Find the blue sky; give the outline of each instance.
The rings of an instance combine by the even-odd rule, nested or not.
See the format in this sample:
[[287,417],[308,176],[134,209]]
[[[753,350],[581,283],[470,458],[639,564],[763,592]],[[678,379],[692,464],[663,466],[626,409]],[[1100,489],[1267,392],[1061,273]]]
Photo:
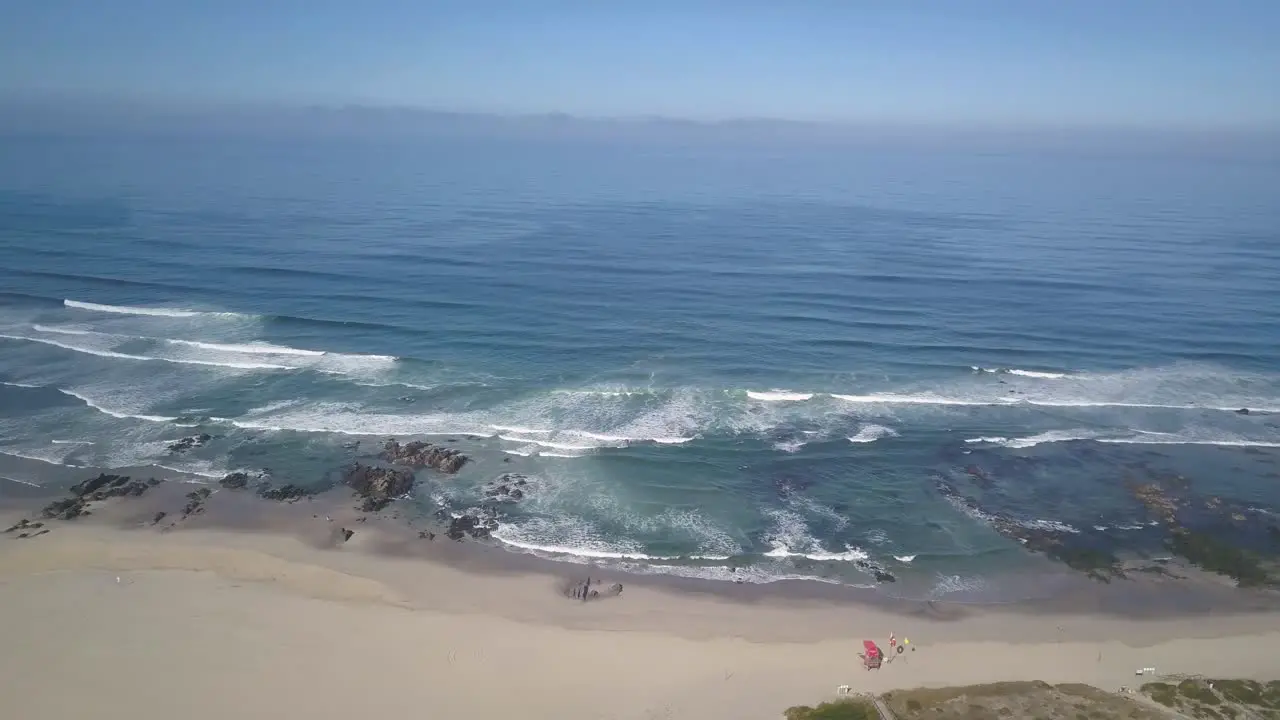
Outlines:
[[352,103],[406,105],[465,111],[554,112],[603,116],[660,115],[706,119],[742,116],[931,124],[1229,126],[1280,126],[1280,0],[883,0],[592,1],[272,0],[5,0],[0,35],[0,93],[87,93],[183,103]]

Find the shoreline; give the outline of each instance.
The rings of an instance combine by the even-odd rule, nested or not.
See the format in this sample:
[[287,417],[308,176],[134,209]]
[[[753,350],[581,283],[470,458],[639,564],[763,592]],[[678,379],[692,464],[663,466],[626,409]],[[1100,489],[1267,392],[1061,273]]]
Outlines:
[[[360,562],[424,563],[470,577],[535,578],[554,596],[556,586],[590,576],[605,584],[622,583],[628,590],[638,588],[675,597],[704,598],[747,608],[789,608],[800,606],[877,612],[889,617],[918,618],[947,624],[992,615],[1035,617],[1101,617],[1122,621],[1173,621],[1228,614],[1243,615],[1280,611],[1280,593],[1236,588],[1222,577],[1201,572],[1193,579],[1138,578],[1104,583],[1059,572],[1062,592],[1051,598],[1000,602],[976,602],[895,596],[880,589],[807,580],[780,580],[764,583],[736,582],[653,573],[638,573],[587,563],[569,562],[511,550],[496,543],[467,540],[454,542],[440,535],[428,542],[421,533],[440,530],[427,518],[407,518],[393,505],[383,512],[367,513],[355,506],[355,497],[345,485],[287,503],[268,500],[253,494],[205,484],[168,480],[139,498],[114,498],[95,504],[93,517],[50,521],[49,529],[93,528],[135,533],[141,541],[178,541],[191,534],[212,534],[220,544],[260,543],[276,547],[292,542],[327,553],[310,562],[344,562],[344,572],[361,575]],[[50,490],[21,485],[30,495],[23,499],[0,499],[0,520],[6,528],[22,517],[36,517],[40,506],[57,496]],[[151,526],[156,513],[166,513],[171,523],[193,487],[210,487],[210,495],[199,511],[168,528]],[[357,532],[358,541],[341,543],[332,536],[339,526]],[[750,635],[751,631],[735,630],[729,634]],[[47,543],[48,536],[33,539]]]
[[[195,487],[209,487],[213,497],[205,508],[211,512],[183,521],[182,534],[192,530],[241,533],[259,536],[286,536],[320,545],[315,520],[327,516],[376,539],[362,539],[360,547],[372,556],[424,560],[478,575],[537,576],[563,582],[587,576],[679,595],[704,596],[747,606],[813,603],[870,609],[888,614],[952,621],[992,612],[1032,616],[1091,614],[1124,619],[1180,619],[1227,613],[1242,614],[1280,610],[1280,592],[1237,588],[1228,579],[1184,565],[1177,565],[1178,580],[1138,573],[1104,584],[1040,558],[1045,573],[1031,578],[1048,586],[1039,597],[997,601],[905,596],[892,584],[869,586],[834,583],[815,579],[783,579],[764,582],[741,582],[634,570],[548,557],[506,546],[495,540],[453,542],[440,535],[432,542],[423,541],[419,532],[440,532],[440,526],[428,517],[409,517],[395,504],[376,514],[359,511],[350,488],[341,485],[284,503],[267,500],[249,492],[224,490],[208,478],[146,466],[114,469],[119,474],[145,478],[154,475],[167,480],[144,497],[108,499],[106,512],[57,525],[100,525],[109,520],[120,527],[142,528],[154,512],[173,512],[182,506],[182,495]],[[60,496],[55,489],[0,477],[0,519],[12,518],[5,528],[23,513],[34,517],[42,503]],[[61,485],[92,476],[99,469],[55,466],[24,460],[44,476]]]

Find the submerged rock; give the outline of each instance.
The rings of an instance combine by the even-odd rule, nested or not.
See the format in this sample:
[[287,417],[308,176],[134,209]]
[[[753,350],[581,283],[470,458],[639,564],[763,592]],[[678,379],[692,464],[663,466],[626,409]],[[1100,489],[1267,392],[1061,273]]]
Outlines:
[[1235,580],[1240,587],[1254,587],[1277,583],[1277,578],[1272,578],[1256,555],[1234,546],[1213,534],[1193,531],[1183,528],[1177,528],[1171,534],[1166,544],[1171,551],[1204,570],[1227,576]]
[[498,526],[498,521],[492,510],[481,508],[467,511],[451,520],[445,534],[452,540],[459,541],[469,536],[473,539],[487,539]]
[[482,489],[482,494],[486,499],[501,502],[517,502],[525,497],[529,483],[527,477],[513,473],[506,473],[493,480]]
[[381,457],[388,462],[405,465],[415,468],[430,467],[449,474],[455,473],[469,461],[468,457],[455,449],[436,446],[422,441],[415,441],[402,445],[394,439],[388,439],[384,445]]
[[414,473],[408,470],[396,468],[384,468],[357,463],[347,468],[343,476],[343,482],[352,488],[364,500],[361,509],[367,512],[382,510],[395,499],[410,492],[414,484]]

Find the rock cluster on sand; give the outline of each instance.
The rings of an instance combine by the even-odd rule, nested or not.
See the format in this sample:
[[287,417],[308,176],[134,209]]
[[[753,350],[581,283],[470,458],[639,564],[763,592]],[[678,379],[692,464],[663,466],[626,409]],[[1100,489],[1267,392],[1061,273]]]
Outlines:
[[50,531],[44,527],[44,522],[34,522],[27,519],[23,519],[14,525],[4,530],[4,533],[18,533],[15,537],[22,538],[30,538],[45,534]]
[[448,474],[456,473],[470,458],[455,449],[437,446],[421,441],[415,441],[402,445],[394,439],[389,439],[384,445],[381,457],[388,462],[416,468],[430,467]]
[[570,580],[563,583],[561,589],[562,594],[571,599],[583,602],[594,600],[605,599],[620,596],[623,590],[622,583],[614,583],[607,588],[604,587],[604,581],[598,578],[594,579],[588,577],[583,581]]
[[310,491],[303,487],[292,484],[287,484],[273,488],[269,483],[264,483],[260,486],[259,493],[260,497],[270,500],[285,502],[293,502],[311,495]]
[[185,437],[171,443],[166,446],[167,450],[172,453],[181,453],[196,448],[202,447],[212,439],[211,435],[205,433],[201,433],[196,435]]
[[212,492],[208,487],[202,487],[186,495],[188,502],[182,509],[182,518],[184,519],[194,514],[199,514],[204,512],[204,502],[211,496]]
[[88,513],[89,503],[106,499],[111,497],[138,496],[143,494],[151,487],[160,483],[158,479],[152,478],[148,480],[133,480],[129,477],[104,473],[72,486],[69,490],[70,496],[53,502],[41,510],[42,515],[47,518],[71,519]]
[[395,499],[410,492],[414,483],[414,474],[406,469],[380,467],[356,463],[346,469],[343,475],[343,482],[355,490],[358,495],[363,498],[361,509],[367,512],[373,512],[383,509]]

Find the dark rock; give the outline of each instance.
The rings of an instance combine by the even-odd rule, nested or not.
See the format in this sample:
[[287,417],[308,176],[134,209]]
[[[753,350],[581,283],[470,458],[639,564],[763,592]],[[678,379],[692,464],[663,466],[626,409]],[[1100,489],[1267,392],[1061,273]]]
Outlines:
[[344,472],[343,482],[353,488],[358,495],[364,499],[360,509],[366,512],[373,512],[383,509],[395,499],[410,492],[415,480],[413,472],[404,469],[379,467],[355,463]]
[[227,475],[218,482],[222,487],[230,489],[242,489],[247,486],[249,479],[248,474],[243,472],[234,472]]
[[182,510],[182,516],[185,518],[193,514],[198,514],[204,511],[203,502],[210,496],[211,492],[208,488],[201,488],[186,495],[188,501]]
[[455,473],[469,461],[468,457],[455,449],[436,446],[422,441],[415,441],[402,445],[392,438],[385,443],[381,457],[388,462],[405,465],[415,468],[430,467],[449,474]]
[[146,484],[149,486],[156,486],[160,484],[162,480],[154,477],[147,479]]
[[525,476],[509,473],[500,476],[489,483],[482,490],[483,496],[487,499],[502,502],[515,502],[525,498],[525,490],[521,489],[528,486],[528,480]]
[[305,488],[292,484],[287,484],[274,488],[270,487],[269,483],[264,483],[260,486],[260,496],[266,499],[285,502],[294,502],[311,494]]
[[166,448],[170,453],[181,453],[196,448],[202,447],[212,439],[211,435],[204,433],[182,438],[167,445]]
[[345,542],[349,540],[354,534],[354,531],[345,528],[341,528],[340,533],[342,537],[342,541]]
[[44,518],[59,518],[69,520],[79,516],[84,513],[86,506],[86,501],[82,498],[76,497],[54,501],[41,510],[42,514]]
[[1247,408],[1241,408],[1235,411],[1237,414],[1244,415],[1249,415],[1251,411]]
[[164,511],[158,511],[153,517],[151,524],[153,525],[157,524],[166,517],[167,513]]
[[43,526],[43,523],[37,522],[33,523],[27,519],[23,519],[18,522],[4,531],[6,533],[10,533],[18,530],[33,529],[37,529]]
[[98,476],[73,485],[69,490],[70,494],[80,497],[103,491],[105,489],[120,487],[129,482],[130,477],[103,473]]

